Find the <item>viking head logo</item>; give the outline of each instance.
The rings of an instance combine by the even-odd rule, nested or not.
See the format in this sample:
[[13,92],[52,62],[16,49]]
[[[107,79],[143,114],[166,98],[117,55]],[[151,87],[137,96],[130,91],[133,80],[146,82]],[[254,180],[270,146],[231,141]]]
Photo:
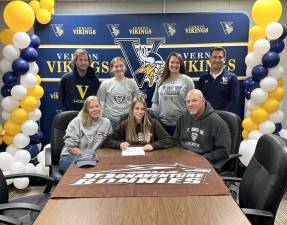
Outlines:
[[119,104],[120,104],[125,100],[125,96],[121,94],[115,94],[114,96],[114,100]]
[[55,35],[58,37],[62,36],[64,34],[63,25],[64,24],[51,24],[51,26]]
[[191,135],[192,140],[195,141],[196,141],[198,137],[198,133],[192,132]]

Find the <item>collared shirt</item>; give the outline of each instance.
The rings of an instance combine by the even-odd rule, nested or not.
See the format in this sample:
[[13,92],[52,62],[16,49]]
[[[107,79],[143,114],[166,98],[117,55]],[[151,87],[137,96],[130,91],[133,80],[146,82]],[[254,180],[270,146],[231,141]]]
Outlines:
[[216,74],[214,73],[210,70],[210,75],[215,79],[222,73],[224,68],[222,68],[220,72]]

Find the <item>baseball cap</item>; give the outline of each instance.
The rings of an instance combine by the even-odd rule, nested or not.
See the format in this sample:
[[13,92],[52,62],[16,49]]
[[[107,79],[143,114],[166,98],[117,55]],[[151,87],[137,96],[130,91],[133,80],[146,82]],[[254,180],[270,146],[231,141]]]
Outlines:
[[94,150],[90,151],[92,150],[88,150],[84,149],[86,150],[81,150],[81,152],[79,156],[78,156],[76,160],[77,166],[78,167],[92,166],[96,166],[97,158]]

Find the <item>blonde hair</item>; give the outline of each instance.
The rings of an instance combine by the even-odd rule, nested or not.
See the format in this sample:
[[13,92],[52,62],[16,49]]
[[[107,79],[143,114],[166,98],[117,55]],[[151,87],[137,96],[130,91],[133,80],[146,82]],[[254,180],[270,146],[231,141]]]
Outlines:
[[110,71],[111,71],[116,62],[120,61],[121,62],[126,66],[127,66],[125,59],[121,57],[115,57],[111,60],[110,65]]
[[79,115],[81,119],[81,121],[84,127],[88,127],[91,126],[92,122],[96,120],[90,117],[88,112],[88,108],[91,102],[95,100],[99,105],[100,103],[99,99],[95,96],[89,96],[85,101],[83,107],[80,112]]
[[73,57],[72,62],[75,66],[77,61],[77,60],[80,55],[87,55],[88,57],[89,65],[91,65],[91,59],[87,51],[88,50],[82,49],[78,49],[73,53]]
[[143,133],[143,144],[147,144],[150,143],[151,135],[150,133],[151,129],[151,123],[148,116],[147,109],[147,105],[145,100],[144,97],[140,96],[134,98],[131,104],[128,117],[128,121],[126,133],[126,139],[129,143],[133,143],[135,141],[136,135],[136,126],[137,124],[134,115],[133,111],[135,106],[137,103],[141,103],[144,105],[145,109],[145,114],[143,120],[140,125]]

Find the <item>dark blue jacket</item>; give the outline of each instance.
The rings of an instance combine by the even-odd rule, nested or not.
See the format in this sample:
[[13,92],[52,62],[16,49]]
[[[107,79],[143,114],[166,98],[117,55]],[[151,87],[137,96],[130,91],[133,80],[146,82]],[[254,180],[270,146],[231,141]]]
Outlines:
[[89,67],[85,76],[81,77],[79,75],[77,71],[76,67],[75,67],[73,72],[68,73],[63,76],[60,82],[59,91],[59,99],[61,104],[64,111],[73,110],[77,110],[77,111],[81,110],[84,102],[86,98],[92,95],[97,95],[97,92],[100,85],[100,83],[98,79],[95,74],[95,71],[90,67]]
[[239,89],[239,84],[236,74],[224,70],[215,80],[209,72],[206,74],[201,75],[198,84],[198,89],[202,91],[203,94],[207,101],[209,101],[212,106],[215,110],[222,110],[232,112],[238,114]]

